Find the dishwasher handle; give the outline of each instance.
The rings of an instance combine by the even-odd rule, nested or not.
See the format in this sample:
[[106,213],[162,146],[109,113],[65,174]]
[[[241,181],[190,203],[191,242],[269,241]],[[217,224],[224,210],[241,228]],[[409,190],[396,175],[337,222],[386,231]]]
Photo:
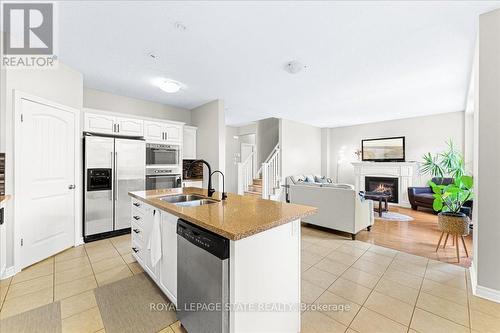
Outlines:
[[182,219],[179,219],[177,225],[177,230],[178,238],[182,238],[194,245],[206,251],[220,259],[224,260],[229,258],[229,240],[226,238],[192,224]]

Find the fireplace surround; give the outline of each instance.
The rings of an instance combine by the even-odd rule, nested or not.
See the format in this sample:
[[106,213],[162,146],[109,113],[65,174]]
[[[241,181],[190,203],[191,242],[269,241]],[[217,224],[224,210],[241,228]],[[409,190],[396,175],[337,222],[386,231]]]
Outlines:
[[419,171],[419,166],[418,162],[356,162],[352,163],[354,168],[355,180],[355,187],[357,191],[365,191],[365,177],[374,177],[397,178],[398,182],[398,196],[397,201],[391,204],[406,207],[410,207],[407,188],[413,186],[418,186],[421,182]]

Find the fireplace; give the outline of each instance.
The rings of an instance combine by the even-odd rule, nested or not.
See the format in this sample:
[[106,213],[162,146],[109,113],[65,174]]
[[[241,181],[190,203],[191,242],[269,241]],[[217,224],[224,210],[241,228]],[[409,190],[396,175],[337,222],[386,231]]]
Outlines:
[[365,192],[378,192],[383,193],[390,194],[390,199],[389,197],[388,202],[399,203],[399,197],[398,188],[399,190],[398,178],[392,177],[381,177],[365,176]]

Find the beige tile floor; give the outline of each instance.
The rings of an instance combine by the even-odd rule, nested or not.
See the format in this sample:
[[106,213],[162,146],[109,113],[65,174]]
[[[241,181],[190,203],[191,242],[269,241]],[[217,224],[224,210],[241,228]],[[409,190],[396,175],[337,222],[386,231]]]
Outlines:
[[[333,311],[327,308],[320,311],[305,311],[302,315],[302,332],[328,333],[333,332],[364,333],[417,332],[422,333],[433,332],[500,332],[500,305],[471,295],[467,270],[461,267],[345,238],[320,230],[302,227],[302,301],[315,305],[323,304],[348,306],[345,311]],[[13,278],[0,281],[0,318],[5,318],[61,299],[62,322],[63,332],[105,332],[93,291],[97,287],[142,272],[130,253],[130,235],[107,239],[68,250],[24,270]],[[160,333],[176,333],[185,332],[177,322],[164,329]]]
[[373,333],[407,332],[413,333],[468,332],[500,332],[500,304],[485,300],[472,295],[470,285],[468,270],[462,267],[358,241],[354,241],[317,229],[302,227],[302,301],[314,304],[338,304],[349,305],[350,311],[331,311],[327,309],[317,312],[304,312],[302,316],[302,332],[324,333],[328,332]]
[[[0,281],[0,320],[56,301],[61,301],[62,328],[63,333],[83,333],[104,332],[104,327],[94,294],[93,289],[111,282],[137,274],[143,271],[131,254],[130,235],[124,235],[113,238],[94,242],[67,250],[30,267],[11,278]],[[171,331],[165,330],[165,332],[181,332],[178,323],[172,325]]]

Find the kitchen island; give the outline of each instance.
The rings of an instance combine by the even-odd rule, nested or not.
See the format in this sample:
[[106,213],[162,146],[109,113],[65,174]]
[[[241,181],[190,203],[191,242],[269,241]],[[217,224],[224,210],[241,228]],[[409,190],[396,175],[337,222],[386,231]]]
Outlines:
[[[220,201],[220,194],[216,192],[213,197],[216,201],[194,206],[184,205],[167,201],[168,197],[193,196],[206,196],[206,190],[197,188],[174,189],[131,192],[132,245],[135,257],[139,263],[173,303],[177,306],[178,301],[184,295],[178,295],[177,266],[177,251],[178,247],[177,222],[179,218],[197,227],[227,239],[229,244],[228,273],[229,287],[229,332],[300,332],[300,218],[316,213],[316,208],[267,200],[251,196],[242,196],[229,193],[227,200]],[[151,260],[153,249],[148,246],[149,240],[154,238],[154,232],[159,229],[152,226],[160,220],[161,246],[161,260],[154,266]]]

